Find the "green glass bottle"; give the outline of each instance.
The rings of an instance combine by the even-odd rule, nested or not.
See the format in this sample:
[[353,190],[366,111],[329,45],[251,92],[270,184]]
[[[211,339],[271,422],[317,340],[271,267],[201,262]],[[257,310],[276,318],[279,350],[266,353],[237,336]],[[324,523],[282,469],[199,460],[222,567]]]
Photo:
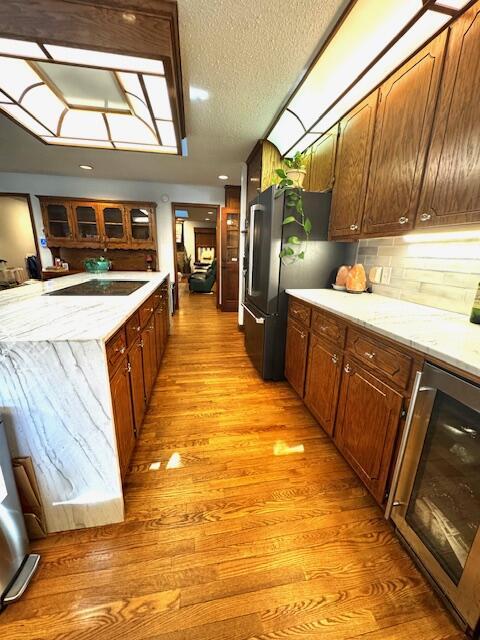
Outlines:
[[479,284],[473,305],[470,317],[470,322],[480,325],[480,282]]

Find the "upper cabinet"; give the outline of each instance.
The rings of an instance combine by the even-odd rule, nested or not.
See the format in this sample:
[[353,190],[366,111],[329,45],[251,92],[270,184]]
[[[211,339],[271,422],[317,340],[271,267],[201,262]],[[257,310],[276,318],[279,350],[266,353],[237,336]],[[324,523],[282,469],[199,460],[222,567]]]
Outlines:
[[55,246],[62,246],[71,242],[73,238],[73,227],[71,209],[70,203],[60,199],[41,199],[44,230],[45,235],[49,243],[55,243]]
[[480,6],[478,2],[452,25],[447,51],[443,79],[438,102],[416,223],[417,228],[453,224],[480,223]]
[[360,233],[361,229],[371,152],[378,95],[378,90],[376,90],[344,117],[340,124],[340,133],[338,143],[336,166],[336,178],[333,190],[330,224],[330,235],[333,239],[338,238],[356,238]]
[[276,177],[275,170],[282,166],[281,156],[275,146],[266,140],[260,140],[255,146],[247,161],[247,205],[256,198],[259,193],[265,190],[272,185]]
[[413,228],[421,186],[422,174],[426,156],[440,80],[447,33],[444,32],[410,60],[380,87],[363,226],[363,232],[375,235],[397,234]]
[[339,126],[337,124],[320,138],[320,139],[313,147],[309,162],[307,175],[308,187],[309,191],[321,192],[331,190],[333,187],[335,176],[335,163]]
[[39,197],[48,247],[126,249],[156,249],[156,244],[155,203],[124,203],[78,200],[63,198]]

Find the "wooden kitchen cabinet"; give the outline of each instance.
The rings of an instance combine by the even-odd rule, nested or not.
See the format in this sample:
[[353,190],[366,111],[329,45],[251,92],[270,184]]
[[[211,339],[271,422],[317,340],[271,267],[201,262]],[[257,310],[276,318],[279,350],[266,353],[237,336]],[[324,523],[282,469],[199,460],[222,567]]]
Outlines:
[[309,332],[307,328],[303,327],[289,317],[287,328],[285,360],[285,376],[298,395],[303,398],[304,392],[305,377],[307,361]]
[[376,90],[344,117],[340,123],[336,165],[336,177],[333,189],[329,235],[332,239],[341,238],[357,238],[361,231],[371,152],[378,95],[378,90]]
[[131,390],[129,369],[127,358],[123,358],[121,364],[111,378],[110,382],[112,402],[117,442],[119,461],[122,480],[127,472],[132,453],[135,446],[135,442],[134,421],[131,402]]
[[101,203],[97,205],[100,219],[102,235],[104,243],[107,248],[127,248],[129,243],[129,236],[128,232],[125,208],[121,204],[109,203]]
[[480,119],[479,115],[480,93],[480,74],[479,70],[480,48],[480,3],[479,1],[453,23],[448,43],[443,76],[432,133],[422,190],[415,226],[420,229],[434,226],[480,223]]
[[79,201],[81,202],[71,202],[72,213],[74,226],[74,240],[83,246],[94,247],[98,247],[102,246],[103,239],[102,232],[102,227],[99,214],[99,210],[94,202]]
[[68,246],[72,241],[74,236],[73,231],[73,225],[71,207],[70,202],[67,202],[62,199],[45,198],[40,200],[45,237],[50,246]]
[[307,174],[308,187],[308,191],[320,192],[332,190],[335,178],[335,165],[339,125],[337,124],[321,137],[317,143],[313,146],[309,162]]
[[342,350],[321,339],[312,332],[310,339],[304,402],[323,428],[329,435],[333,436],[337,404],[341,375],[343,354]]
[[426,157],[440,81],[447,35],[445,30],[380,86],[363,226],[363,230],[366,234],[378,236],[401,233],[413,228],[419,199],[423,169]]
[[143,357],[143,342],[139,336],[129,351],[128,358],[130,373],[131,394],[132,406],[135,430],[135,434],[138,438],[144,418],[146,407],[146,398],[144,378]]
[[143,343],[143,365],[146,400],[148,404],[152,392],[157,370],[156,364],[157,360],[155,341],[154,317],[152,313],[147,325],[143,330],[141,334],[141,338]]
[[247,206],[256,198],[259,193],[269,188],[274,182],[276,178],[275,170],[283,165],[280,154],[275,146],[267,140],[259,140],[250,154],[246,161],[247,165]]
[[339,449],[369,489],[380,505],[384,500],[388,476],[393,455],[396,437],[402,411],[403,399],[402,395],[382,382],[376,377],[354,362],[350,357],[346,357],[343,370],[334,439]]

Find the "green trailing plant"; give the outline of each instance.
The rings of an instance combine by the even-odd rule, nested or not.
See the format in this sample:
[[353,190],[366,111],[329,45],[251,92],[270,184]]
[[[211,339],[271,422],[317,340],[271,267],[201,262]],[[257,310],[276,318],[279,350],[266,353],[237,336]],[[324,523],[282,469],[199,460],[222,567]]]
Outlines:
[[[299,232],[288,236],[287,240],[279,255],[280,259],[288,258],[290,263],[305,259],[306,244],[309,240],[312,228],[311,220],[305,216],[303,205],[303,192],[301,188],[296,186],[293,181],[287,175],[284,169],[276,169],[276,173],[279,179],[276,192],[274,197],[279,197],[284,194],[288,214],[283,221],[283,225],[295,225],[294,229]],[[296,157],[304,154],[297,154],[288,162],[295,162]]]
[[283,161],[284,165],[289,169],[298,170],[305,170],[307,162],[307,153],[302,153],[298,151],[292,158],[285,158]]

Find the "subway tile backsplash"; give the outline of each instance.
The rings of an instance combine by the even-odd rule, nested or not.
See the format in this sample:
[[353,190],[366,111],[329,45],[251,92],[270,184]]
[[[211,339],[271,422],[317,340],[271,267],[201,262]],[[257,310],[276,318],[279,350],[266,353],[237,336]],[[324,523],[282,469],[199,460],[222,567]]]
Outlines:
[[373,284],[373,292],[463,314],[470,313],[477,287],[480,280],[480,244],[478,240],[457,242],[435,242],[408,244],[401,237],[360,240],[358,248],[358,262],[363,263],[367,272],[374,266],[393,267],[389,284]]

